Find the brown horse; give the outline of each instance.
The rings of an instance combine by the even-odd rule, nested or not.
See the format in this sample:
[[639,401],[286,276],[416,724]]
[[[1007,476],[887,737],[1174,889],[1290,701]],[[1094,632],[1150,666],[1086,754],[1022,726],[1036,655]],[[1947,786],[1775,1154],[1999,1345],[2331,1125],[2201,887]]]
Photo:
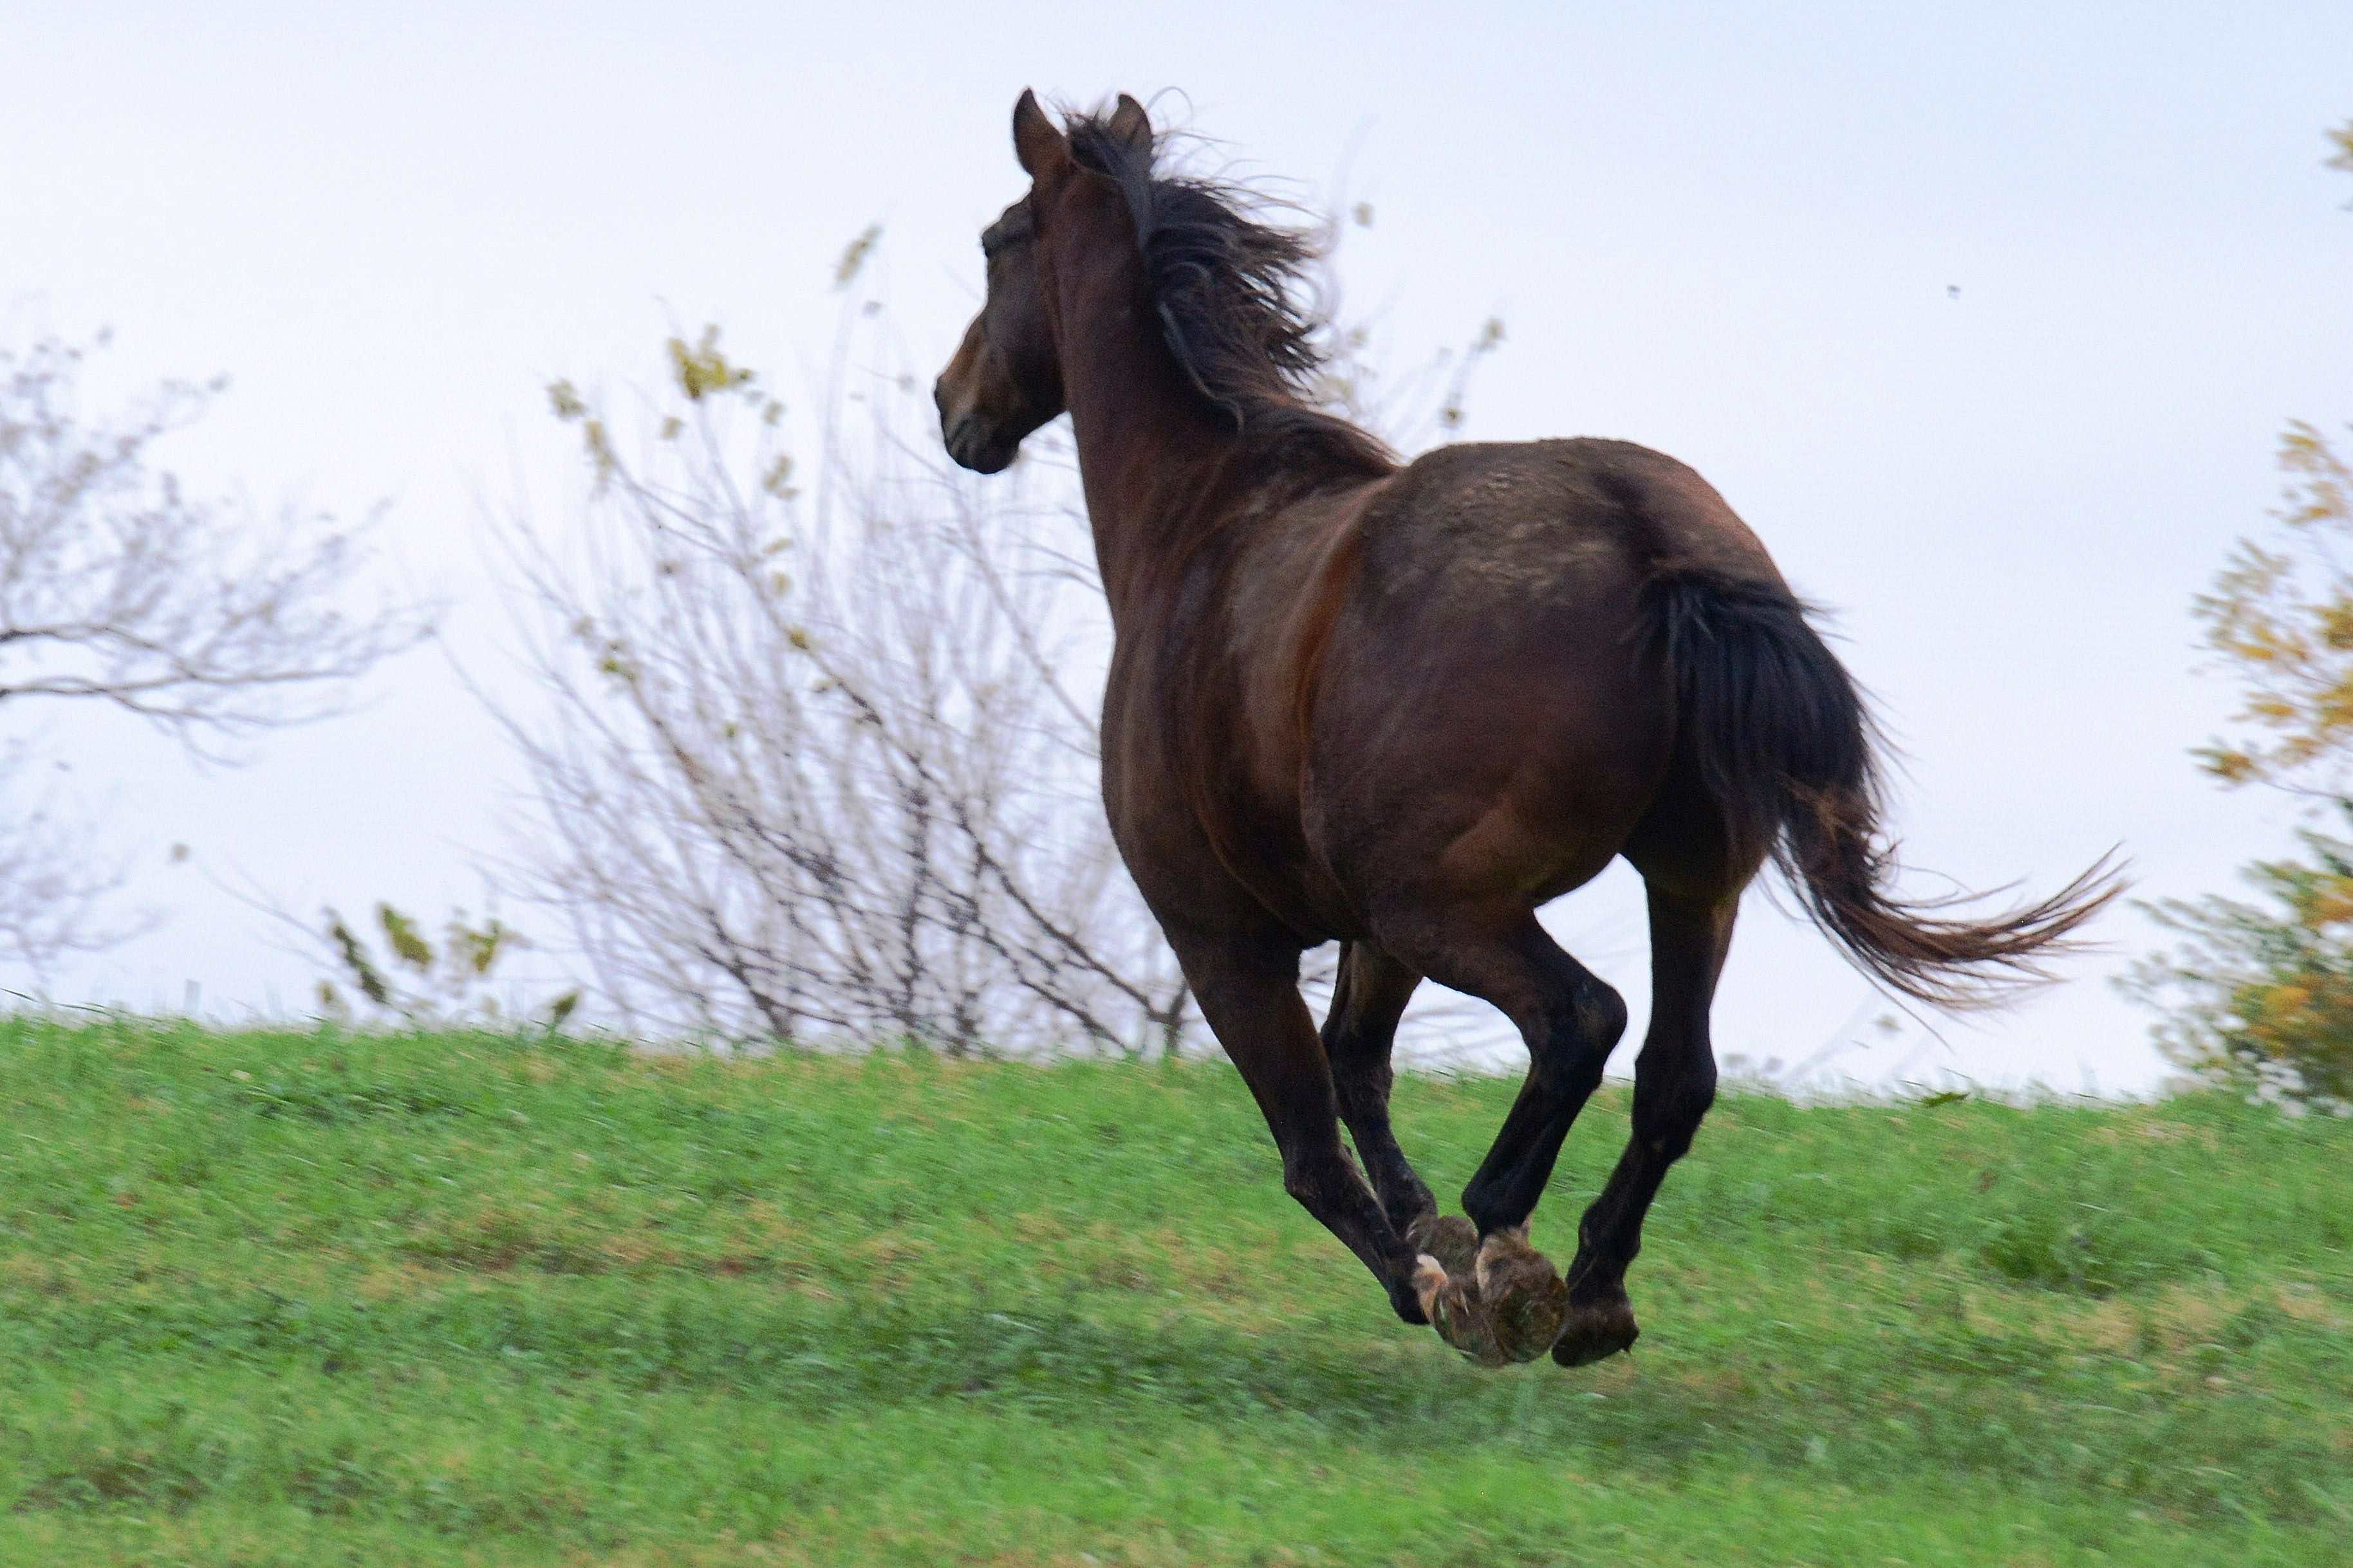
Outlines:
[[[1814,631],[1758,541],[1712,488],[1682,463],[1630,443],[1588,439],[1445,447],[1403,465],[1369,435],[1312,406],[1302,386],[1317,363],[1314,322],[1297,299],[1308,244],[1255,218],[1239,192],[1157,168],[1149,116],[1133,99],[1058,128],[1026,92],[1014,109],[1015,152],[1032,185],[983,236],[987,298],[935,389],[947,451],[968,469],[1001,471],[1029,432],[1068,410],[1115,637],[1103,714],[1103,792],[1118,847],[1280,1147],[1285,1188],[1380,1278],[1397,1313],[1490,1364],[1542,1354],[1576,1365],[1628,1347],[1638,1333],[1623,1283],[1648,1207],[1715,1096],[1708,1015],[1743,889],[1771,857],[1820,926],[1873,977],[1932,1004],[1970,1002],[2017,978],[2117,890],[2103,864],[2033,907],[1991,921],[1960,920],[1891,894],[1869,722],[1852,681]],[[1623,855],[1646,882],[1655,1001],[1636,1069],[1631,1142],[1582,1222],[1567,1282],[1527,1243],[1528,1218],[1628,1017],[1620,995],[1549,940],[1535,912]],[[1389,1128],[1390,1047],[1401,1011],[1422,977],[1493,1003],[1520,1029],[1531,1059],[1525,1085],[1453,1216],[1441,1217]],[[1297,987],[1300,953],[1331,939],[1344,943],[1335,995],[1320,1036]]]

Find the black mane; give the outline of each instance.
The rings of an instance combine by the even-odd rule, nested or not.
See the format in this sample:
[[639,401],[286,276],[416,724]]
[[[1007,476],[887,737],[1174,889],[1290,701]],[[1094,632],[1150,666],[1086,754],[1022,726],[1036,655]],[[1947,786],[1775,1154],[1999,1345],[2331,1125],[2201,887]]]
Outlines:
[[1240,432],[1287,457],[1369,476],[1392,471],[1397,460],[1378,438],[1311,402],[1311,380],[1324,362],[1315,315],[1299,298],[1317,250],[1310,237],[1258,221],[1244,210],[1254,203],[1245,190],[1208,179],[1158,172],[1154,151],[1112,133],[1105,115],[1072,118],[1067,131],[1073,155],[1082,165],[1113,178],[1125,198],[1145,262],[1166,345],[1194,388]]

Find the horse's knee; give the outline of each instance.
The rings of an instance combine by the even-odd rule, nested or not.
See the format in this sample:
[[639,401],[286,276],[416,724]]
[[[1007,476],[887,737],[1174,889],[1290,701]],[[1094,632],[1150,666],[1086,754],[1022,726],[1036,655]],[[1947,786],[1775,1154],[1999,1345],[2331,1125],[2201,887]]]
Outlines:
[[1588,975],[1577,988],[1575,1008],[1578,1034],[1597,1047],[1605,1058],[1622,1037],[1629,1023],[1629,1010],[1620,992],[1597,977]]
[[1599,1088],[1609,1058],[1625,1032],[1630,1013],[1620,993],[1596,976],[1582,975],[1570,992],[1560,1000],[1548,1019],[1542,1047],[1532,1052],[1532,1071],[1549,1091],[1584,1098]]

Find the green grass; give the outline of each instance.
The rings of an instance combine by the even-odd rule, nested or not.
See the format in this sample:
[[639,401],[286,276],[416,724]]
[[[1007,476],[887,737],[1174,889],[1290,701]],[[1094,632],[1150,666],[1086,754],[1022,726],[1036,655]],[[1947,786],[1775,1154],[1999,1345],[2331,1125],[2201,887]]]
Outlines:
[[[1830,1109],[1729,1095],[1662,1196],[1631,1284],[1646,1335],[1635,1354],[1589,1369],[1481,1372],[1393,1318],[1370,1278],[1288,1200],[1246,1092],[1225,1067],[965,1066],[900,1055],[737,1064],[637,1058],[601,1044],[0,1023],[0,1563],[810,1564],[2343,1563],[2353,1516],[2353,1122],[2281,1120],[2215,1096],[2137,1108],[1876,1105]],[[1460,1188],[1514,1086],[1417,1079],[1398,1089],[1401,1136],[1440,1193]],[[1536,1229],[1556,1255],[1625,1133],[1626,1094],[1612,1088],[1586,1114]]]

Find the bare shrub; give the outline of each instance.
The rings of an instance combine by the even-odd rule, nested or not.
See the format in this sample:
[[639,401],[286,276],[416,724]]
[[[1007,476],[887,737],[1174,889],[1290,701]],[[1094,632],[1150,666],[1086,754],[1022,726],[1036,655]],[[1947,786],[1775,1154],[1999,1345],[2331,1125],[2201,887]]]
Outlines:
[[[260,731],[318,720],[343,710],[353,679],[427,634],[426,613],[407,605],[352,614],[343,600],[367,561],[364,529],[290,509],[268,517],[236,500],[195,498],[151,458],[155,442],[196,420],[221,384],[164,383],[117,411],[86,416],[78,393],[88,350],[49,338],[21,351],[0,349],[0,712],[14,720],[45,700],[104,707],[154,726],[207,760],[237,761],[240,742]],[[136,917],[102,918],[120,873],[92,853],[86,830],[35,789],[30,775],[47,756],[42,745],[19,740],[0,752],[0,955],[38,970],[64,952],[98,946],[125,933]]]
[[[1100,805],[1095,706],[1111,637],[1069,448],[1043,431],[1010,475],[977,482],[939,454],[925,375],[897,361],[881,300],[850,296],[830,382],[818,395],[812,462],[797,468],[786,447],[787,413],[761,379],[725,356],[715,330],[668,342],[668,384],[628,419],[566,383],[550,388],[554,415],[578,432],[586,474],[581,502],[550,528],[518,504],[493,520],[516,590],[512,605],[537,699],[491,704],[527,764],[533,794],[508,888],[562,913],[606,1000],[634,1025],[803,1040],[916,1040],[947,1053],[1173,1052],[1187,1040],[1191,1015],[1182,977],[1117,858]],[[1343,333],[1326,395],[1360,414],[1411,402],[1425,426],[1457,423],[1469,367],[1501,339],[1492,322],[1470,349],[1388,387],[1361,362],[1366,333]],[[875,240],[870,231],[845,258],[839,281],[850,283]]]

